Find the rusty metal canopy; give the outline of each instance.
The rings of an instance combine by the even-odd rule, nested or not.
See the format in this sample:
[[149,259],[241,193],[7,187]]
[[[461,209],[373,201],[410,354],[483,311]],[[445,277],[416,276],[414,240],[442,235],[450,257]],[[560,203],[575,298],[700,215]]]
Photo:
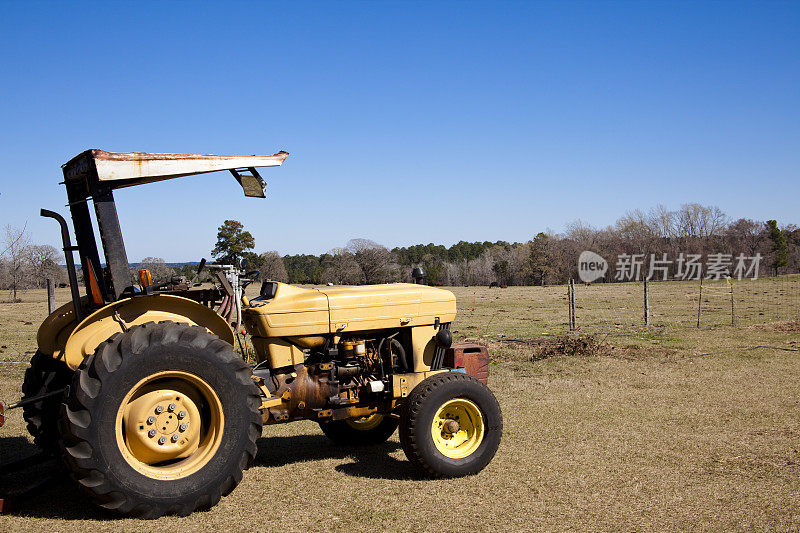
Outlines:
[[[283,151],[270,155],[237,156],[136,152],[120,153],[108,152],[97,149],[90,149],[73,158],[62,167],[66,183],[82,182],[86,184],[87,193],[91,194],[92,185],[104,186],[113,189],[133,186],[192,175],[227,170],[231,171],[243,187],[246,195],[263,197],[263,188],[260,194],[254,194],[254,183],[249,178],[253,175],[258,176],[254,168],[280,166],[289,154]],[[248,174],[237,172],[244,169],[250,170]],[[243,177],[247,179],[247,185],[242,181]]]

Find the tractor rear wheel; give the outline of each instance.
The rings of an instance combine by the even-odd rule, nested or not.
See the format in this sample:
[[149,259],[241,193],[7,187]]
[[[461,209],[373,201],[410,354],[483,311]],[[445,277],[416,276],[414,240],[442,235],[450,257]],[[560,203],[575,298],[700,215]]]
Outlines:
[[456,477],[474,474],[483,469],[495,455],[501,439],[503,422],[499,404],[489,388],[474,377],[458,372],[444,372],[427,378],[414,388],[402,408],[400,422],[400,441],[406,455],[412,464],[433,477]]
[[351,446],[365,446],[381,444],[390,438],[397,428],[399,422],[397,418],[376,413],[369,416],[353,419],[325,422],[320,422],[320,426],[324,434],[337,444]]
[[95,503],[123,514],[151,518],[167,514],[187,515],[197,509],[209,508],[234,489],[256,454],[256,439],[261,435],[260,395],[249,368],[230,345],[198,326],[164,322],[143,324],[117,334],[99,346],[87,365],[75,375],[61,417],[62,448],[65,462],[72,476]]
[[[55,359],[51,356],[37,351],[31,359],[30,366],[25,373],[22,388],[22,400],[61,389],[65,388],[71,381],[73,373],[64,362]],[[52,396],[35,403],[24,405],[22,409],[27,428],[37,446],[46,451],[51,452],[57,451],[58,445],[58,422],[62,398],[58,396]]]

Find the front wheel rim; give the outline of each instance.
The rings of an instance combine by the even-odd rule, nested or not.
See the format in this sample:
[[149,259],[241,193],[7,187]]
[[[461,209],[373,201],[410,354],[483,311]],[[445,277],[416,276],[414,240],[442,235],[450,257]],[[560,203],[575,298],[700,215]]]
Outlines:
[[184,371],[164,371],[149,376],[141,380],[129,391],[118,408],[115,427],[116,438],[119,449],[127,463],[138,472],[155,479],[172,480],[186,477],[202,469],[214,456],[221,443],[224,425],[224,415],[221,401],[211,386],[198,376]]
[[479,407],[473,401],[463,398],[457,398],[445,402],[437,411],[433,418],[431,429],[431,433],[436,449],[446,457],[453,459],[459,459],[467,457],[476,451],[483,441],[485,432],[484,417]]
[[359,431],[368,431],[376,428],[380,425],[384,418],[384,415],[378,413],[374,413],[371,415],[353,419],[347,419],[346,422],[348,426]]

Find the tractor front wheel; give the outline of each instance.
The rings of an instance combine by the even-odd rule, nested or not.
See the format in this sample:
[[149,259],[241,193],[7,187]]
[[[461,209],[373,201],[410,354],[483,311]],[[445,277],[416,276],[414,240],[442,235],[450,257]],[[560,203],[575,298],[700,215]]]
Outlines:
[[477,473],[489,463],[497,451],[502,433],[502,416],[498,402],[488,387],[474,377],[458,372],[444,372],[427,378],[414,388],[402,408],[400,422],[400,440],[405,453],[410,462],[429,475],[437,477],[458,477]]
[[72,476],[95,503],[123,514],[151,518],[167,514],[187,515],[195,510],[213,506],[242,480],[242,471],[250,465],[256,453],[256,439],[261,435],[260,393],[252,379],[250,369],[228,344],[201,327],[165,322],[144,324],[118,334],[100,345],[83,369],[77,372],[62,412],[61,425],[63,456]]

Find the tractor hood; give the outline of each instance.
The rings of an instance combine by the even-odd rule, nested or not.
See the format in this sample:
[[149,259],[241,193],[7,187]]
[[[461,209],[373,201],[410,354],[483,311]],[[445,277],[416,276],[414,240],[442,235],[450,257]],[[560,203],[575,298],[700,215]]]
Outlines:
[[450,291],[426,286],[402,283],[364,286],[326,287],[309,289],[278,283],[274,297],[267,300],[253,299],[250,307],[244,310],[245,325],[258,337],[281,337],[335,333],[350,333],[370,330],[435,324],[437,318],[442,323],[452,322],[456,314],[456,298]]

